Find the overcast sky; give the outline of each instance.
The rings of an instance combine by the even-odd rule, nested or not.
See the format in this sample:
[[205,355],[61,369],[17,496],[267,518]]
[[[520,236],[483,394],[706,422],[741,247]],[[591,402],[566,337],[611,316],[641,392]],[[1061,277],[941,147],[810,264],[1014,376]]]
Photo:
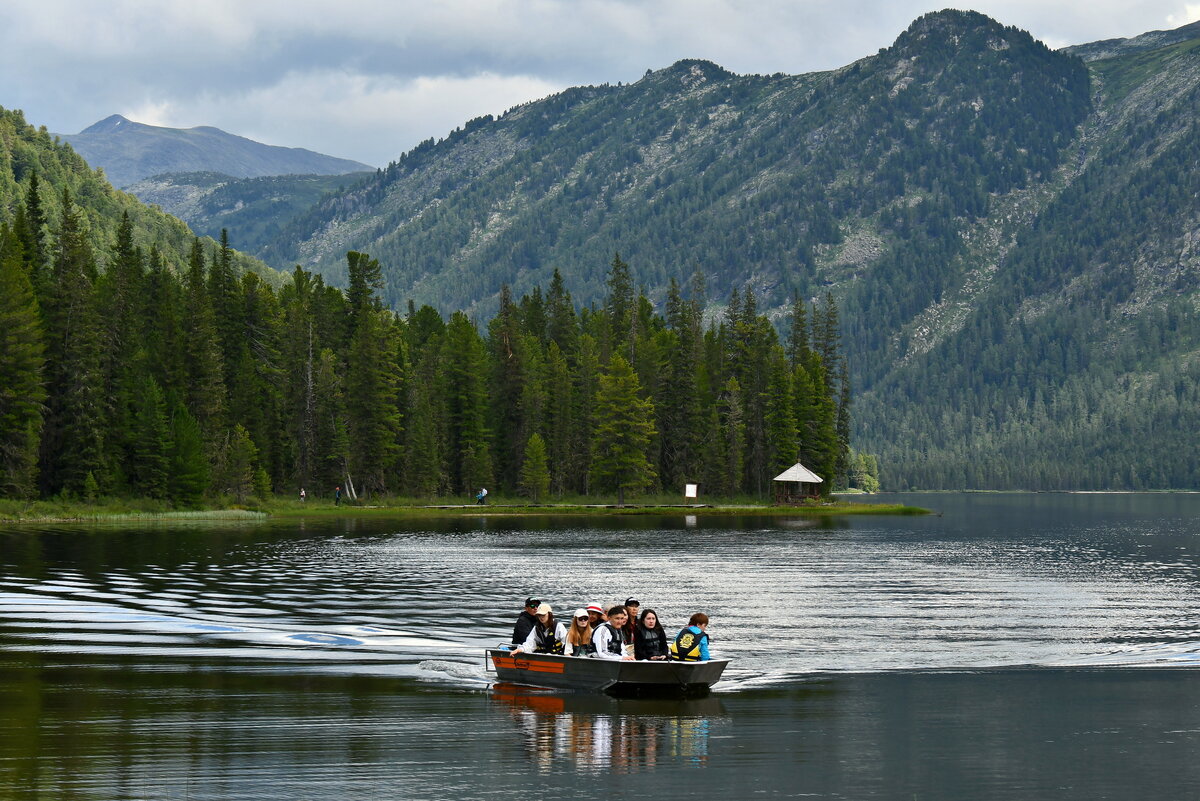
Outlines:
[[[115,112],[140,122],[175,127],[211,125],[270,144],[301,147],[382,166],[427,137],[440,137],[469,118],[506,109],[574,85],[628,82],[682,58],[705,58],[737,73],[802,73],[839,67],[888,45],[915,17],[946,5],[915,0],[493,0],[340,0],[326,3],[313,0],[4,0],[0,6],[0,106],[24,109],[28,122],[71,134]],[[1200,0],[979,0],[967,6],[1025,30],[1054,47],[1175,27],[1200,19]]]

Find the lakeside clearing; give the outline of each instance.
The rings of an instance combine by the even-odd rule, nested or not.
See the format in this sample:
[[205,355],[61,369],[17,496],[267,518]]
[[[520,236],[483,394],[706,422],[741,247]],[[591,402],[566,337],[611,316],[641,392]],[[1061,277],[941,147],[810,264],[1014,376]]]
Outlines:
[[230,505],[198,510],[174,510],[162,502],[109,500],[95,504],[61,501],[0,501],[0,524],[204,521],[322,518],[393,517],[398,518],[512,516],[604,516],[623,515],[763,516],[820,517],[850,515],[918,515],[931,513],[928,509],[900,504],[871,504],[839,500],[798,506],[778,506],[747,503],[680,504],[664,503],[655,498],[648,503],[606,504],[564,503],[542,504],[502,500],[484,505],[418,502],[344,503],[339,506],[325,500],[302,502],[291,500],[273,499],[265,502],[242,505]]

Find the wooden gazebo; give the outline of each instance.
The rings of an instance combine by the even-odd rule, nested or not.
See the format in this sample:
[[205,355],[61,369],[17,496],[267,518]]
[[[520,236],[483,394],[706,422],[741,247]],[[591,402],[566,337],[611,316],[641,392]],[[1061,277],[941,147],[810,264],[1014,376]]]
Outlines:
[[773,479],[775,503],[779,505],[788,504],[797,504],[820,496],[820,485],[823,479],[801,464],[797,463]]

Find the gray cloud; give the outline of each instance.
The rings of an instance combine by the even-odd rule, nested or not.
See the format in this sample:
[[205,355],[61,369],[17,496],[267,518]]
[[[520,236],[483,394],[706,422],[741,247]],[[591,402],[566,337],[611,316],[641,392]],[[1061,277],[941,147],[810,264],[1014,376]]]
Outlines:
[[[5,77],[0,106],[25,109],[27,120],[71,133],[115,111],[145,122],[182,127],[208,124],[270,143],[302,147],[382,165],[426,137],[440,136],[471,117],[496,112],[571,85],[635,80],[648,68],[659,68],[685,57],[708,58],[735,72],[796,73],[839,67],[889,44],[914,18],[943,4],[901,0],[658,0],[452,0],[440,3],[292,0],[207,0],[186,4],[160,0],[117,0],[100,4],[79,0],[8,0],[0,9],[0,69]],[[1200,1],[1176,0],[978,0],[973,8],[1058,46],[1177,26],[1200,17]]]

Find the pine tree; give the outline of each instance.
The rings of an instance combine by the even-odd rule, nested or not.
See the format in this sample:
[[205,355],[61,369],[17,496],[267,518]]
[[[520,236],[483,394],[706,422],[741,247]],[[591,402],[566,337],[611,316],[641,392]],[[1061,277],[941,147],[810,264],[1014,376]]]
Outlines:
[[349,473],[359,493],[385,494],[394,483],[402,426],[399,404],[401,375],[399,339],[392,327],[389,312],[368,308],[360,314],[356,323],[347,359],[345,386],[346,426],[349,437]]
[[448,491],[447,471],[447,420],[445,380],[441,368],[443,334],[434,332],[418,349],[412,380],[406,382],[411,416],[405,432],[406,483],[412,493],[421,497],[430,497]]
[[451,486],[455,492],[470,493],[492,482],[489,434],[486,424],[488,403],[485,380],[486,360],[483,344],[474,325],[462,312],[454,312],[447,327],[442,360],[445,370],[448,447]]
[[203,436],[199,424],[182,403],[176,405],[172,415],[169,460],[168,494],[171,500],[181,506],[194,506],[199,503],[209,485],[210,468]]
[[629,265],[622,260],[619,253],[615,253],[607,279],[607,293],[604,310],[607,323],[608,338],[603,356],[619,353],[631,364],[634,359],[633,346],[634,348],[635,302],[634,286]]
[[495,432],[496,456],[495,462],[496,478],[505,489],[513,489],[517,481],[522,449],[531,431],[527,432],[521,403],[532,377],[525,339],[522,335],[519,311],[512,299],[506,284],[501,290],[499,310],[489,325],[488,341],[491,370],[489,385],[491,402],[491,430]]
[[551,473],[551,486],[554,493],[561,496],[570,484],[570,468],[573,462],[574,423],[578,407],[570,368],[567,358],[553,339],[549,344],[544,370],[544,385],[549,389],[545,412],[545,440]]
[[235,424],[225,450],[225,458],[221,473],[218,479],[218,485],[223,491],[233,495],[237,503],[242,504],[256,491],[256,473],[258,469],[258,451],[246,429],[240,424]]
[[40,298],[44,298],[47,287],[47,267],[48,259],[43,237],[43,233],[47,222],[40,198],[38,173],[35,169],[31,174],[24,205],[24,215],[25,221],[22,233],[25,263],[28,267],[29,277],[35,293]]
[[592,440],[592,461],[591,470],[594,482],[599,489],[618,492],[618,504],[623,505],[625,491],[640,492],[650,486],[656,478],[655,470],[645,454],[655,434],[653,404],[640,396],[641,388],[632,367],[620,354],[614,354],[605,373],[600,378],[596,398],[596,425]]
[[541,435],[536,432],[530,436],[524,450],[524,458],[520,473],[520,485],[522,492],[536,503],[549,492],[550,482],[550,475],[547,459],[547,452],[546,445]]
[[80,494],[88,474],[97,482],[104,478],[103,404],[102,399],[101,336],[94,295],[95,264],[79,212],[65,189],[51,286],[46,308],[47,378],[48,403],[42,448],[41,484],[44,494],[51,495],[63,490]]
[[126,211],[118,228],[115,244],[108,268],[97,282],[97,302],[102,323],[102,344],[103,398],[105,417],[106,443],[110,465],[110,486],[125,487],[130,479],[127,469],[132,459],[137,435],[133,420],[141,382],[135,369],[142,340],[140,307],[144,301],[144,268],[142,254],[134,245],[132,223]]
[[36,484],[38,452],[43,422],[43,402],[47,396],[43,385],[44,347],[39,311],[33,288],[21,256],[21,245],[15,236],[5,228],[0,228],[0,496],[26,497],[33,493]]
[[133,426],[132,460],[131,469],[132,487],[138,494],[153,498],[166,498],[169,492],[170,458],[172,449],[170,424],[167,418],[166,404],[157,382],[150,376],[145,376],[141,384]]
[[186,357],[186,397],[189,410],[203,432],[210,459],[215,456],[219,448],[227,403],[221,351],[214,321],[214,316],[205,281],[204,253],[199,239],[194,239],[192,247],[186,281],[183,321],[184,346]]
[[742,390],[736,379],[731,377],[724,386],[718,402],[717,413],[718,430],[721,444],[720,452],[723,457],[718,480],[718,493],[730,497],[741,493],[744,463],[745,433],[746,429],[742,404]]
[[787,356],[781,346],[776,345],[772,350],[769,369],[770,373],[767,397],[765,407],[765,427],[767,443],[769,472],[773,476],[798,462],[798,433],[796,422],[791,370],[789,369]]

